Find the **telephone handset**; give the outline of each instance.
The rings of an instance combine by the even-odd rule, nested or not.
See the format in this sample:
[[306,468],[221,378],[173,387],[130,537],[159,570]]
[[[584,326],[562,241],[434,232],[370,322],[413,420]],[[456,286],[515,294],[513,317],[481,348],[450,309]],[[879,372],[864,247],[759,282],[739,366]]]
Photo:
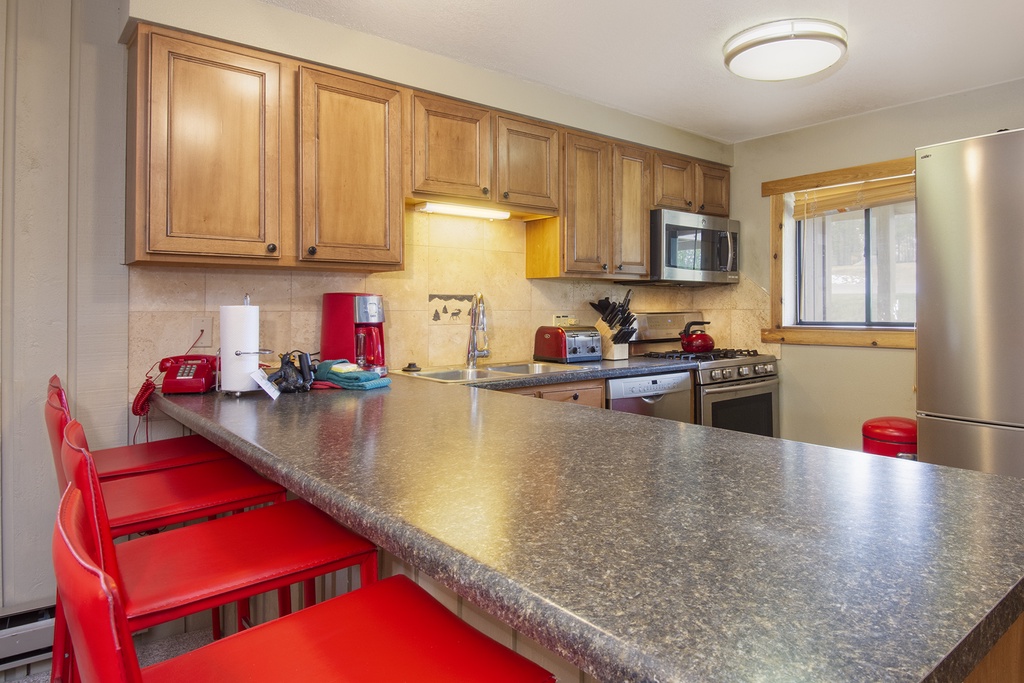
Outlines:
[[216,384],[216,377],[218,369],[218,357],[213,355],[186,355],[170,357],[162,359],[159,364],[159,370],[165,374],[162,384],[162,393],[203,393],[214,388]]

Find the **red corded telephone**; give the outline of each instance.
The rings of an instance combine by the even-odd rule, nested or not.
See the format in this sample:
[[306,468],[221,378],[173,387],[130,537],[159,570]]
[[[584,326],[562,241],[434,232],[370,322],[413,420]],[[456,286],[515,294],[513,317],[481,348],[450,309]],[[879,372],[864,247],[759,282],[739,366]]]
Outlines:
[[213,355],[186,355],[170,357],[162,359],[159,364],[159,370],[165,373],[161,388],[163,393],[203,393],[214,388],[216,384],[216,375],[218,368],[218,357]]

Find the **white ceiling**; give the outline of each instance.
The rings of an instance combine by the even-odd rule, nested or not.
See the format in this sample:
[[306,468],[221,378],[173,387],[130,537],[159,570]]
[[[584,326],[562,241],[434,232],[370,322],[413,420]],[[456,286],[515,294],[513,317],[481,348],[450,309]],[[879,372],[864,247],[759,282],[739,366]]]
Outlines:
[[[261,0],[268,3],[480,67],[516,76],[572,95],[729,144],[857,114],[1024,78],[1024,0],[504,0],[500,3],[489,0]],[[834,20],[848,28],[850,46],[846,57],[837,65],[817,75],[782,83],[746,81],[729,73],[723,65],[722,46],[728,38],[746,27],[776,19],[802,16]]]

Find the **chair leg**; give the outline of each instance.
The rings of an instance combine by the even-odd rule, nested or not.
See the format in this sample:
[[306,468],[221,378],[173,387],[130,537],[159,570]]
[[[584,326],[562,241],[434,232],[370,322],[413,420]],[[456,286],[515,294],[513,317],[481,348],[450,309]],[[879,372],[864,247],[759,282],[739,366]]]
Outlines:
[[72,658],[71,642],[59,595],[57,595],[55,603],[53,640],[51,670],[51,683],[71,683]]
[[240,632],[251,626],[251,617],[249,600],[247,598],[243,600],[239,600],[236,604],[237,614],[237,631]]
[[304,597],[303,608],[308,607],[316,603],[316,594],[315,579],[308,579],[303,582],[303,589]]
[[286,586],[278,589],[278,617],[285,616],[291,613],[291,599],[290,586]]
[[360,586],[364,587],[376,582],[379,576],[378,565],[378,557],[377,552],[372,552],[360,565]]

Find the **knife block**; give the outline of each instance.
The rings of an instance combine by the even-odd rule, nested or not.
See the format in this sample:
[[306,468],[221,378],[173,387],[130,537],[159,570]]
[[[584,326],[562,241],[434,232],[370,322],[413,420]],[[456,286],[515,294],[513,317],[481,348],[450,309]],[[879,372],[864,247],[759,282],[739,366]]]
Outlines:
[[601,336],[602,348],[602,360],[624,360],[628,359],[629,353],[628,343],[616,344],[612,342],[612,338],[615,332],[607,324],[600,320],[598,320],[595,325]]

